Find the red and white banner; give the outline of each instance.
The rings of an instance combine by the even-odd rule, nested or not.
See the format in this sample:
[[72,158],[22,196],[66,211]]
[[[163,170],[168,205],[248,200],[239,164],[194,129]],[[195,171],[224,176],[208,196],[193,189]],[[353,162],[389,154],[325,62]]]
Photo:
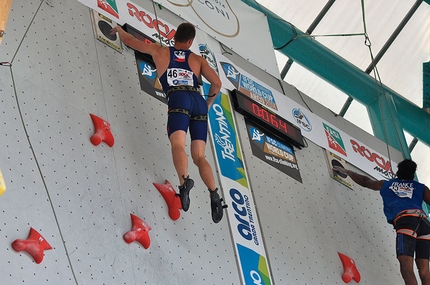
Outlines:
[[[247,60],[275,77],[279,79],[279,72],[266,15],[250,7],[241,1],[223,0],[199,0],[195,1],[181,0],[159,0],[155,5],[155,9],[167,9],[194,25]],[[121,25],[127,23],[142,32],[160,39],[167,45],[173,38],[176,28],[155,16],[156,11],[151,11],[153,6],[151,1],[145,0],[137,0],[133,2],[124,0],[77,0]],[[143,7],[151,3],[151,8],[143,9]]]

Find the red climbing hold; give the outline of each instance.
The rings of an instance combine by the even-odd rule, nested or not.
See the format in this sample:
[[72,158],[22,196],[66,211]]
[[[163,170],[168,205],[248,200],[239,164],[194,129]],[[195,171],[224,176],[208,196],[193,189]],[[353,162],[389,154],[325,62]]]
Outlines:
[[358,283],[360,282],[361,277],[359,272],[353,259],[343,254],[338,252],[338,254],[341,260],[344,269],[344,273],[342,275],[342,279],[345,283],[349,283],[352,279]]
[[26,240],[16,239],[12,244],[13,249],[18,252],[24,251],[31,255],[37,264],[41,263],[43,259],[44,255],[44,250],[53,249],[50,245],[37,231],[30,227],[30,232],[29,236]]
[[124,240],[128,243],[133,243],[131,242],[136,241],[140,243],[145,249],[149,248],[150,244],[150,241],[149,232],[151,229],[151,227],[138,217],[132,214],[130,214],[132,222],[132,227],[131,231],[126,232],[123,236]]
[[95,133],[91,136],[90,140],[95,146],[99,145],[102,141],[106,143],[108,146],[112,147],[114,144],[114,138],[110,130],[110,124],[106,121],[96,115],[90,114],[92,120],[95,128]]
[[178,210],[182,209],[180,198],[177,194],[176,191],[169,182],[170,181],[166,180],[165,184],[153,183],[154,185],[159,191],[165,200],[168,206],[169,210],[169,215],[173,221],[179,219],[180,215],[180,211]]

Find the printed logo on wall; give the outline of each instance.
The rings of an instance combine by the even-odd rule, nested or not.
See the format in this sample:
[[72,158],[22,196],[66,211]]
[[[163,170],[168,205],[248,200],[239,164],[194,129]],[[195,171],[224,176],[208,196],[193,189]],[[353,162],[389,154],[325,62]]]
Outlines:
[[204,44],[202,43],[198,45],[200,54],[208,63],[211,68],[218,74],[218,68],[215,55],[210,49],[207,43]]
[[224,62],[220,62],[225,75],[228,79],[234,86],[238,90],[245,95],[249,97],[255,101],[267,107],[269,107],[275,110],[278,110],[274,95],[271,90],[267,88],[245,75],[240,73],[233,65]]
[[[159,100],[167,104],[167,99],[165,94],[159,81],[157,72],[156,67],[151,55],[142,53],[135,51],[136,66],[138,70],[138,74],[141,90],[145,92]],[[154,43],[155,41],[148,36],[125,23],[124,28],[125,30],[136,38],[147,43]]]
[[330,177],[334,179],[344,185],[352,189],[353,189],[353,182],[351,178],[345,174],[337,171],[334,171],[332,168],[335,166],[341,167],[347,169],[347,165],[345,160],[335,154],[330,152],[329,150],[325,150],[326,154],[326,160],[329,170]]
[[117,0],[97,0],[97,6],[101,9],[105,11],[115,17],[119,19],[119,15],[117,6],[116,1]]
[[267,135],[257,127],[253,125],[248,119],[245,119],[253,155],[254,155],[267,163],[298,181],[302,183],[302,180],[295,155],[293,147],[288,145],[287,143],[271,137]]
[[[245,175],[243,158],[241,157],[236,130],[233,119],[232,112],[228,95],[221,93],[218,96],[208,112],[209,118],[209,122],[211,125],[211,131],[217,156],[220,158],[218,162],[220,166],[221,174],[238,183],[245,187],[248,187],[248,183]],[[209,84],[203,84],[206,93],[209,92]],[[231,171],[232,168],[238,171]]]
[[167,100],[166,96],[163,91],[160,83],[158,78],[158,74],[155,65],[152,61],[147,60],[145,57],[140,54],[136,53],[135,58],[136,56],[136,63],[138,67],[138,73],[141,89],[143,91],[163,102],[167,105]]
[[271,284],[269,276],[269,271],[267,267],[267,263],[265,257],[239,244],[237,244],[238,251],[240,255],[244,261],[242,265],[244,272],[249,272],[249,274],[245,275],[245,284]]
[[388,180],[397,177],[392,168],[393,167],[392,162],[389,158],[385,158],[382,156],[363,145],[353,139],[350,139],[351,146],[354,152],[359,154],[363,159],[369,162],[373,165],[373,170],[379,174],[381,178]]
[[234,66],[229,63],[224,62],[220,62],[220,64],[225,75],[228,80],[232,83],[236,90],[237,89],[239,88],[239,83],[240,73]]
[[308,132],[312,131],[312,125],[310,121],[306,116],[300,109],[301,108],[294,108],[293,110],[292,108],[292,113],[293,117],[300,128],[305,131]]
[[119,38],[116,34],[111,34],[110,32],[113,27],[117,25],[115,22],[94,10],[92,10],[91,15],[93,26],[94,34],[97,39],[117,51],[122,52],[122,46],[121,42]]
[[151,33],[152,38],[156,39],[164,45],[169,46],[173,46],[174,42],[174,37],[176,30],[168,23],[159,18],[155,15],[150,14],[148,11],[140,10],[140,7],[130,2],[127,2],[127,6],[128,12],[131,17],[136,19],[139,23],[143,23],[147,28],[151,30],[152,34]]
[[334,150],[345,156],[347,156],[346,149],[343,142],[342,138],[339,132],[324,123],[323,124],[329,147]]

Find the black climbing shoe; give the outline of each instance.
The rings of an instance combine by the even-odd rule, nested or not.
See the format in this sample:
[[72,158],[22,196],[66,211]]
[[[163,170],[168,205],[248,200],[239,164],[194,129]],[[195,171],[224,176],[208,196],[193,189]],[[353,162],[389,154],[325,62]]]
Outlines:
[[194,185],[194,181],[188,176],[187,178],[183,177],[184,178],[184,182],[183,185],[179,186],[179,190],[180,194],[179,194],[181,202],[182,208],[185,212],[188,211],[190,205],[190,201],[189,194],[190,191]]
[[217,187],[214,191],[212,191],[209,189],[208,189],[210,192],[211,206],[211,213],[213,222],[216,223],[220,222],[223,216],[223,208],[227,207],[225,206],[223,206],[222,203],[223,199],[221,198],[220,197],[217,191],[218,191]]

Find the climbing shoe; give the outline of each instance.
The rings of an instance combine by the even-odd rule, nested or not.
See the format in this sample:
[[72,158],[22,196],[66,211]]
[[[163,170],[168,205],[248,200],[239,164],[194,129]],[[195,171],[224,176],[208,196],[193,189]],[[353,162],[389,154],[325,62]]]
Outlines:
[[183,185],[179,186],[179,194],[181,202],[182,208],[185,212],[188,211],[190,205],[190,201],[189,194],[190,190],[192,189],[194,185],[194,182],[188,175],[187,178],[183,177],[184,179],[184,181]]
[[217,191],[218,191],[218,188],[217,188],[213,191],[212,192],[209,188],[208,190],[210,191],[211,207],[211,213],[213,222],[216,223],[220,222],[223,216],[223,208],[225,208],[228,206],[224,205],[223,207],[222,203],[223,199],[221,198],[220,197]]

